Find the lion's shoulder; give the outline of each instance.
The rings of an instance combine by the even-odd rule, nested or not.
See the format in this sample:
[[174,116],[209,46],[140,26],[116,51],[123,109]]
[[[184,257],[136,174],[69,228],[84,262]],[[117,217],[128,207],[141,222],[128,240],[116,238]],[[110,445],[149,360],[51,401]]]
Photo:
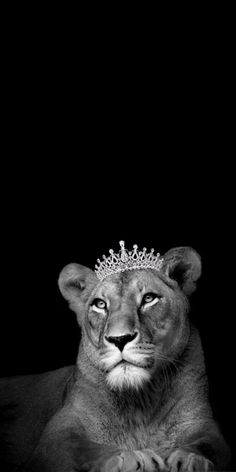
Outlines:
[[3,458],[0,456],[0,462],[7,460],[8,455],[17,457],[17,461],[24,461],[30,452],[35,446],[46,424],[55,413],[62,406],[68,382],[72,375],[74,370],[74,366],[70,366],[41,374],[11,377],[0,379],[0,439]]
[[3,407],[10,403],[18,404],[28,402],[30,397],[34,398],[36,403],[44,402],[45,399],[54,399],[55,401],[59,401],[67,381],[73,373],[74,366],[66,366],[66,367],[40,374],[20,376],[6,377],[0,379],[0,407]]

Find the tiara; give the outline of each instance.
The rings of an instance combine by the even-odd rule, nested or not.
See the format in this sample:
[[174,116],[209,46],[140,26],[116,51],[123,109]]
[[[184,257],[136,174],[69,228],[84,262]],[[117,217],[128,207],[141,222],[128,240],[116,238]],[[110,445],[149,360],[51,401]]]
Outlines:
[[119,272],[123,272],[127,270],[142,269],[148,269],[146,268],[154,269],[159,271],[161,268],[164,260],[160,258],[160,254],[158,253],[154,256],[154,249],[151,249],[150,253],[147,253],[147,250],[144,246],[143,251],[139,251],[137,244],[133,245],[133,250],[130,251],[126,250],[124,241],[119,242],[121,248],[118,253],[114,253],[112,249],[109,250],[110,256],[106,257],[105,255],[102,256],[103,260],[97,259],[98,264],[95,265],[95,272],[98,278],[101,280],[108,276]]

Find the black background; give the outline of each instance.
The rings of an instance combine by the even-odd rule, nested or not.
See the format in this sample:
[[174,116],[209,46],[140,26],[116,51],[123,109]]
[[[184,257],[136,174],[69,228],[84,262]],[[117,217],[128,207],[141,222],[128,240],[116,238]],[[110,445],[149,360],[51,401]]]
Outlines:
[[2,173],[2,300],[4,307],[1,318],[0,367],[2,376],[37,373],[75,363],[80,335],[75,319],[59,292],[57,281],[60,271],[67,263],[76,262],[93,267],[97,259],[110,248],[117,249],[119,240],[124,239],[129,247],[135,243],[142,247],[154,248],[162,254],[170,248],[178,246],[192,246],[202,257],[203,273],[192,301],[191,317],[201,331],[209,378],[211,403],[222,430],[234,453],[234,414],[235,410],[234,361],[235,353],[233,280],[234,268],[233,224],[234,220],[233,192],[234,188],[231,141],[232,137],[231,96],[231,61],[219,37],[204,43],[193,41],[189,47],[183,37],[178,48],[173,42],[161,68],[158,63],[160,50],[154,56],[139,48],[137,55],[127,54],[127,60],[103,49],[98,51],[94,42],[87,55],[81,45],[73,52],[57,36],[46,44],[36,39],[32,46],[22,32],[21,42],[14,41],[7,58],[6,83],[3,93],[5,104],[3,130],[5,157]]

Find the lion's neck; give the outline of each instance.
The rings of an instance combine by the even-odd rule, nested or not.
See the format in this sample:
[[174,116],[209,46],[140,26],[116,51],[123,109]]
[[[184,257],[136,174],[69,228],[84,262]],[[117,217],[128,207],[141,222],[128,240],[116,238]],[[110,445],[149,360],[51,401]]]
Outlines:
[[161,371],[157,372],[151,381],[147,383],[144,387],[138,390],[133,389],[115,390],[111,390],[108,386],[105,379],[105,374],[97,369],[91,362],[84,351],[80,348],[75,372],[74,393],[74,399],[78,395],[86,396],[86,402],[102,404],[109,412],[114,411],[115,414],[121,417],[125,417],[128,422],[140,421],[142,416],[146,421],[159,411],[165,402],[166,397],[168,397],[168,391],[171,383],[167,383],[165,374]]
[[157,414],[166,398],[166,385],[159,381],[158,377],[158,373],[156,373],[152,380],[147,383],[141,388],[137,390],[135,389],[130,389],[119,391],[114,391],[110,392],[110,397],[114,408],[118,413],[118,414],[127,418],[127,421],[135,422],[136,419],[139,422],[142,417],[147,421],[152,417]]

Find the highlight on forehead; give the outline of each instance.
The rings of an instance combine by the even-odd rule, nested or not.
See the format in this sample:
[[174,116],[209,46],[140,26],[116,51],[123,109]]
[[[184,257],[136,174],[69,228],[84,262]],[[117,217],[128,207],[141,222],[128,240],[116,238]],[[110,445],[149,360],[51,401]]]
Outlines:
[[116,273],[109,276],[103,280],[101,288],[103,293],[107,291],[112,292],[116,294],[122,295],[127,288],[130,287],[137,288],[141,292],[147,285],[150,286],[155,285],[158,281],[162,284],[163,283],[169,285],[169,281],[161,272],[151,269],[140,269],[136,270],[127,270],[123,272]]
[[141,292],[148,288],[150,289],[151,287],[155,288],[156,285],[165,285],[166,283],[166,278],[158,271],[151,269],[143,269],[145,270],[139,269],[141,270],[136,270],[133,278],[130,278],[129,285],[135,287]]

